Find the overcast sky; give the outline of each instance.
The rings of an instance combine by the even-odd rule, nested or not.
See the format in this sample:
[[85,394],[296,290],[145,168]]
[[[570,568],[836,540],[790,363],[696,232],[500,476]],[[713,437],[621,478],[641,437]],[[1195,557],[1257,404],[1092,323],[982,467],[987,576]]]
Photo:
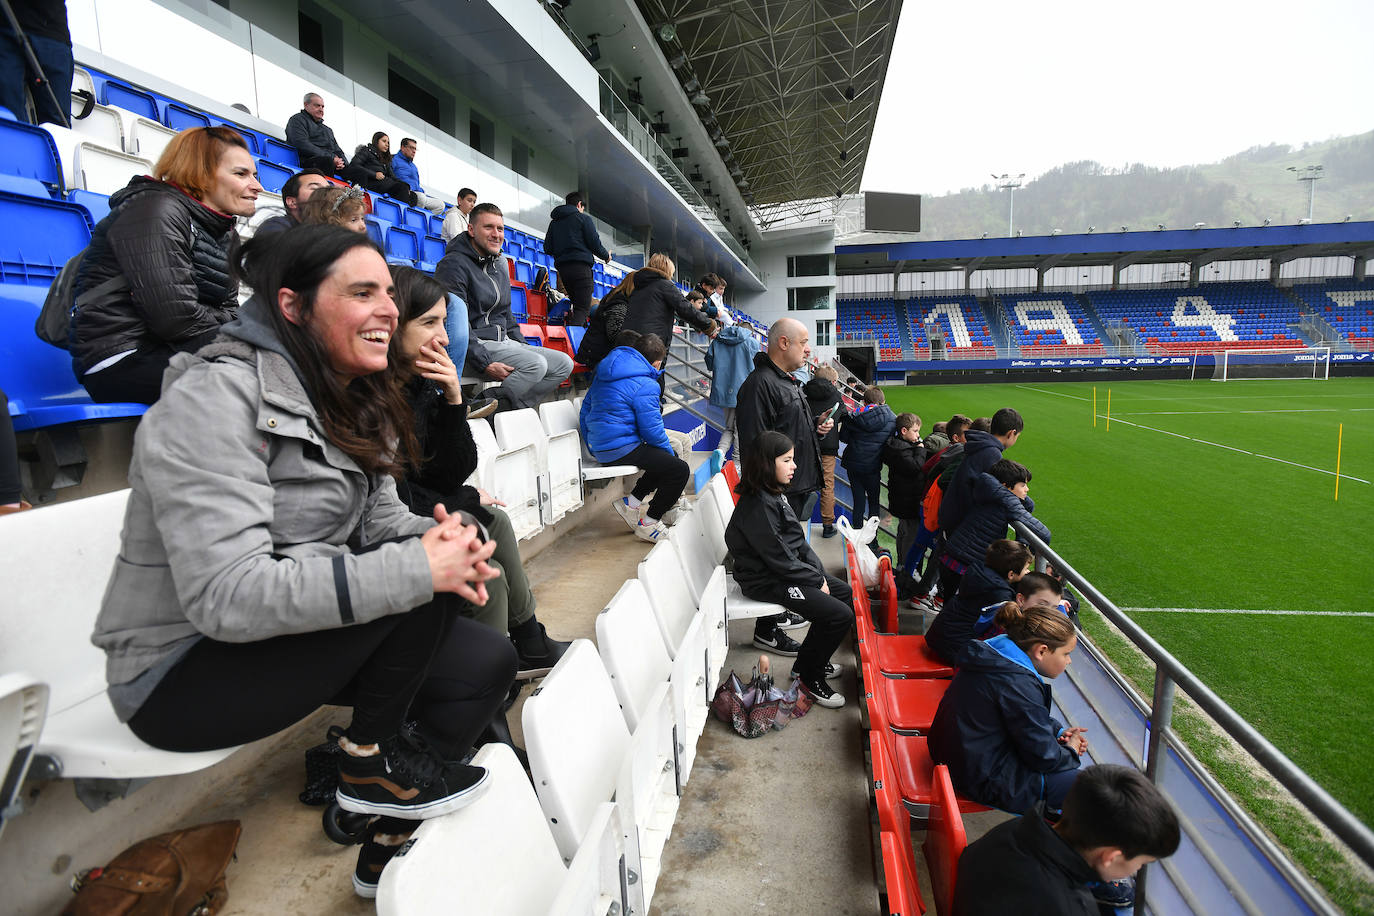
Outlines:
[[1144,4],[1061,0],[1046,4],[987,0],[958,3],[905,0],[862,185],[864,189],[937,195],[990,182],[991,173],[1026,173],[1028,179],[1064,162],[1091,159],[1117,168],[1131,161],[1164,167],[1214,161],[1255,145],[1279,142],[1295,145],[1374,129],[1374,0],[1312,0],[1278,3],[1267,0],[1158,0]]

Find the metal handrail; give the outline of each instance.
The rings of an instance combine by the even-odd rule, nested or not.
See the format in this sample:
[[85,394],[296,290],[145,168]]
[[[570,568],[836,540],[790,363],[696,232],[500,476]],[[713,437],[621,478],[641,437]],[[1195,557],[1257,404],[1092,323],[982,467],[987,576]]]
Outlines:
[[1170,725],[1177,686],[1186,692],[1191,700],[1275,779],[1357,855],[1366,865],[1374,866],[1374,833],[1253,727],[1213,691],[1040,538],[1019,522],[1011,523],[1018,537],[1034,551],[1038,562],[1047,561],[1156,666],[1154,694],[1150,702],[1150,732],[1144,772],[1157,783],[1161,775],[1161,760],[1173,735]]

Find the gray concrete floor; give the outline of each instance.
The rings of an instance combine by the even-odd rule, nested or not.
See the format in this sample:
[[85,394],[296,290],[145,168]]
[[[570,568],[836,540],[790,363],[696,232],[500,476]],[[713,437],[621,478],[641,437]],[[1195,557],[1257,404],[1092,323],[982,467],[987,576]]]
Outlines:
[[[708,722],[668,845],[652,908],[655,913],[689,916],[748,912],[789,914],[878,914],[880,888],[873,869],[874,830],[852,642],[846,641],[834,658],[850,668],[836,685],[849,701],[840,711],[817,707],[783,731],[745,740],[714,719]],[[329,723],[346,721],[346,710],[326,709],[284,733],[245,748],[220,765],[202,773],[160,779],[98,811],[90,813],[75,799],[70,782],[39,783],[24,797],[28,812],[10,822],[0,842],[0,878],[7,890],[0,912],[55,913],[69,898],[67,883],[74,871],[102,864],[137,839],[182,826],[231,817],[244,823],[237,858],[228,871],[230,897],[224,916],[268,914],[360,914],[373,912],[372,903],[353,896],[350,881],[356,848],[333,845],[320,831],[320,809],[304,807],[295,799],[303,780],[302,751],[321,740]],[[539,554],[528,566],[543,622],[557,638],[594,637],[594,619],[648,551],[608,506],[614,489],[595,491],[592,504],[554,533],[539,537],[526,548]],[[732,647],[727,666],[747,675],[760,653],[749,646],[752,624],[741,621],[731,627]],[[841,570],[842,540],[816,538],[815,545],[833,572]],[[518,741],[522,699],[508,716]],[[791,660],[775,658],[775,671],[785,676]]]

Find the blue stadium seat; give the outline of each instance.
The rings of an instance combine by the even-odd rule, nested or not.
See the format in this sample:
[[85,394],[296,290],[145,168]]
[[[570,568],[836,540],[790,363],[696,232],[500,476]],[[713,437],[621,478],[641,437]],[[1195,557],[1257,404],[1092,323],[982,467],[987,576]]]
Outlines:
[[365,220],[368,235],[377,246],[385,251],[385,228],[382,223],[372,216],[367,216]]
[[64,187],[61,167],[56,146],[51,135],[43,129],[21,122],[10,120],[0,120],[0,148],[5,151],[0,160],[0,170],[7,174],[36,179],[51,188],[63,191]]
[[443,237],[443,218],[439,216],[429,215],[429,234],[441,238]]
[[300,169],[300,162],[298,152],[288,144],[269,136],[262,137],[263,150],[262,155],[273,162],[283,166],[289,166],[293,171]]
[[157,122],[161,122],[156,98],[150,93],[106,76],[102,85],[97,87],[98,95],[97,100],[102,104],[116,106]]
[[567,332],[574,352],[579,348],[587,329],[583,327],[574,325],[567,328]]
[[0,192],[0,282],[46,288],[69,259],[88,244],[93,226],[90,216],[84,208],[73,203]]
[[165,106],[163,122],[169,128],[179,131],[190,128],[210,126],[210,121],[204,113],[170,100]]
[[20,196],[31,197],[42,199],[53,199],[48,187],[36,179],[6,174],[0,174],[0,191],[6,192]]
[[373,215],[377,218],[393,225],[402,225],[402,205],[390,198],[380,195],[369,193],[373,206]]
[[245,140],[254,156],[263,155],[264,151],[262,141],[262,135],[255,131],[237,123],[223,119],[213,115],[206,115],[211,125],[227,127],[239,133]]
[[401,224],[416,231],[418,235],[424,236],[428,231],[430,214],[424,210],[413,207],[403,207]]
[[422,260],[426,262],[436,264],[444,255],[446,248],[446,243],[441,238],[430,235],[427,235],[422,238]]
[[98,223],[108,214],[110,209],[108,196],[100,193],[87,191],[83,189],[74,189],[68,193],[69,202],[84,206],[91,217],[93,223]]
[[530,262],[523,260],[515,260],[516,278],[519,282],[529,285],[533,284],[535,268]]
[[394,225],[385,230],[387,259],[396,259],[405,261],[413,264],[420,259],[420,246],[419,237],[413,229]]
[[70,355],[38,339],[32,330],[47,291],[45,286],[6,284],[0,285],[0,385],[8,399],[8,410],[17,432],[74,422],[122,418],[141,415],[147,408],[141,404],[95,404],[73,375]]
[[292,170],[284,167],[259,156],[256,160],[258,168],[258,179],[264,190],[274,193],[280,194],[285,183],[294,174]]
[[517,319],[524,318],[528,313],[527,298],[526,289],[522,286],[512,285],[511,290],[511,308],[512,312]]

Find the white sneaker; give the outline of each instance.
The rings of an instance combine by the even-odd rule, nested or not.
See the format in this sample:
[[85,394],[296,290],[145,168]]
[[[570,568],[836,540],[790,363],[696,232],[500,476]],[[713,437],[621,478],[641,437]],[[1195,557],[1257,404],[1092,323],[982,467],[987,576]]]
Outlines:
[[647,518],[639,522],[635,529],[635,534],[641,539],[651,543],[655,543],[662,538],[667,538],[668,528],[662,521],[653,523]]
[[670,526],[675,525],[684,514],[692,510],[692,504],[684,499],[680,499],[675,505],[665,512],[661,520],[663,523]]
[[613,506],[622,519],[632,528],[637,528],[640,524],[641,519],[642,507],[631,507],[628,502],[628,498],[622,498],[614,501]]

